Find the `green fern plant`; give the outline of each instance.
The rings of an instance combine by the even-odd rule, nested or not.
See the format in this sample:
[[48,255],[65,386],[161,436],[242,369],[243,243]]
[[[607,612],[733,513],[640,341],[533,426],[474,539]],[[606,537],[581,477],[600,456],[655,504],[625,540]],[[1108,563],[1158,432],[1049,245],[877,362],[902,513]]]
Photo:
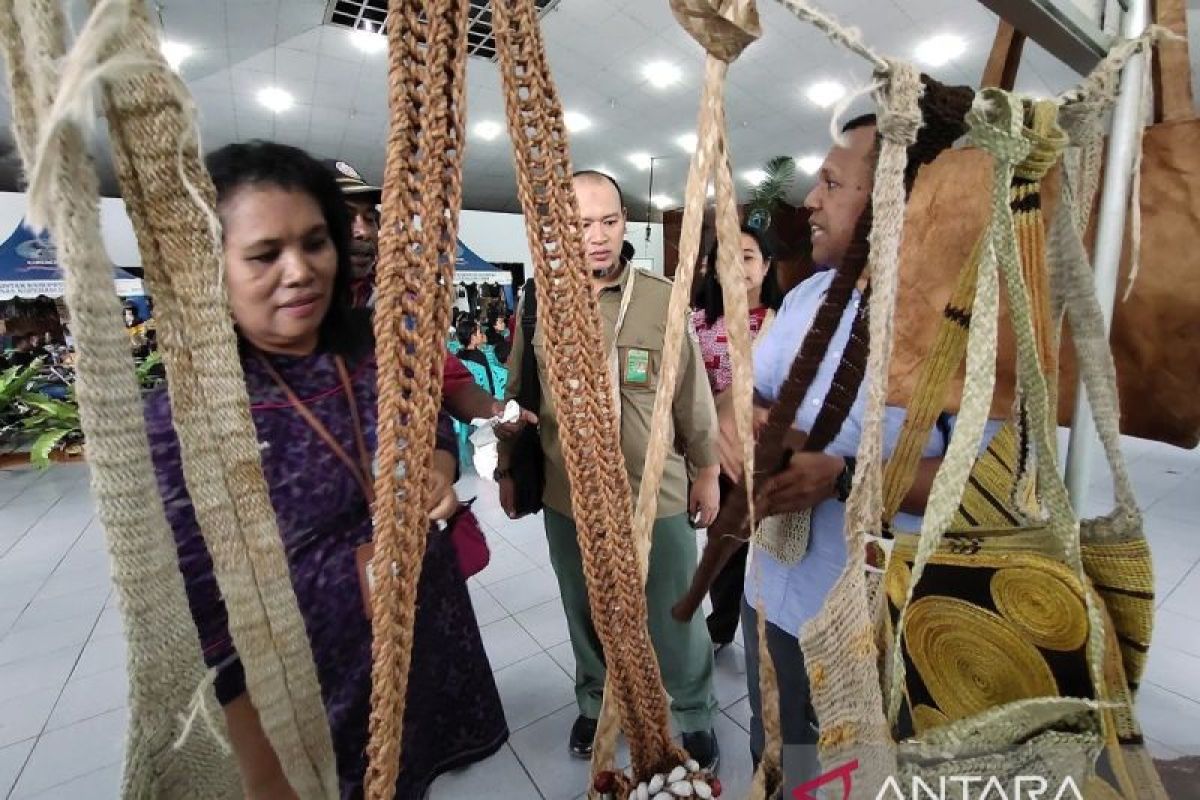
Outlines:
[[796,165],[793,157],[780,155],[771,158],[764,167],[765,177],[753,190],[746,208],[746,220],[748,224],[761,230],[770,228],[772,213],[783,205],[796,176]]
[[21,402],[41,369],[41,360],[37,359],[25,367],[13,366],[0,373],[0,442],[7,443],[14,431],[19,430],[26,411],[26,406]]
[[70,387],[66,400],[59,400],[34,392],[26,392],[20,402],[29,409],[23,423],[25,430],[37,436],[30,449],[30,461],[37,467],[44,468],[50,465],[50,454],[56,449],[68,452],[77,452],[82,448],[83,436],[78,406],[74,398],[74,387]]
[[136,366],[136,374],[140,387],[143,393],[153,390],[163,383],[160,367],[162,363],[161,351],[153,351]]

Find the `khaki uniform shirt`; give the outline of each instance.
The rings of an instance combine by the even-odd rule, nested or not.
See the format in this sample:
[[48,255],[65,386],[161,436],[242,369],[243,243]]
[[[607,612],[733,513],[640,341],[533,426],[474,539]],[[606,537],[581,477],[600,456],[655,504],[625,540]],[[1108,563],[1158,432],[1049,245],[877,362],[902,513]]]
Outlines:
[[[672,284],[669,280],[643,271],[637,277],[617,342],[621,406],[621,445],[635,505],[643,471],[661,365]],[[687,512],[688,469],[697,470],[717,463],[717,418],[702,359],[689,322],[685,320],[685,336],[669,434],[676,446],[667,452],[656,518],[673,516]],[[540,436],[546,462],[543,504],[564,515],[572,516],[569,484],[547,372],[548,356],[541,326],[535,329],[533,343],[541,383]],[[603,324],[604,353],[609,354],[624,289],[634,268],[627,266],[618,284],[600,291],[598,302]],[[519,308],[508,369],[507,399],[515,399],[520,391],[524,341]],[[501,463],[507,463],[509,442],[500,442]]]

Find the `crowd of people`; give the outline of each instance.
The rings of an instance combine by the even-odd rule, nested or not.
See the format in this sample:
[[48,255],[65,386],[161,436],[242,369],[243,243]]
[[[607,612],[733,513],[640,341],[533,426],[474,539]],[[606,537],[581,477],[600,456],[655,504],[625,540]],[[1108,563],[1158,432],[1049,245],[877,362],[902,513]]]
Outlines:
[[[227,286],[266,477],[319,675],[336,751],[343,798],[362,796],[370,698],[371,633],[361,555],[371,541],[372,455],[376,443],[375,358],[370,319],[378,244],[380,192],[343,161],[322,162],[293,147],[260,141],[226,146],[208,156],[222,226]],[[825,452],[800,452],[760,490],[774,513],[813,511],[806,557],[788,565],[757,549],[748,565],[745,548],[712,587],[712,614],[678,623],[670,609],[691,583],[697,559],[697,529],[709,526],[741,476],[741,453],[728,396],[731,373],[727,330],[745,324],[754,338],[754,383],[759,415],[770,407],[841,259],[871,192],[877,137],[872,115],[848,123],[843,143],[831,149],[805,202],[811,214],[813,259],[822,270],[783,296],[777,280],[772,242],[764,231],[743,227],[739,243],[750,319],[728,319],[712,246],[696,290],[671,413],[670,452],[661,478],[646,587],[648,626],[684,748],[704,767],[716,770],[720,756],[714,729],[713,655],[743,631],[752,714],[751,755],[760,760],[764,747],[756,625],[759,608],[766,616],[767,644],[781,688],[784,745],[812,745],[819,735],[797,632],[820,607],[846,559],[842,530],[846,487],[852,477],[863,411],[862,388],[846,423]],[[480,530],[470,510],[454,494],[459,468],[452,423],[501,417],[506,402],[541,395],[515,422],[500,423],[496,482],[501,506],[512,519],[529,509],[516,503],[526,477],[512,459],[518,442],[532,429],[544,458],[542,517],[575,657],[578,715],[567,736],[567,756],[590,757],[605,683],[605,655],[591,617],[573,513],[574,491],[567,476],[540,328],[521,318],[528,290],[511,318],[456,316],[451,336],[457,354],[446,359],[427,553],[418,590],[414,648],[397,797],[420,798],[438,775],[494,754],[509,732],[455,550],[455,529]],[[625,254],[626,205],[619,185],[608,175],[584,170],[573,177],[589,273],[619,394],[621,449],[634,497],[640,485],[662,360],[671,288],[669,280],[631,267]],[[248,797],[292,797],[249,697],[209,558],[187,493],[166,393],[151,395],[145,408],[155,465],[206,663],[217,672],[216,686]],[[801,432],[810,428],[831,386],[861,297],[857,294],[841,321],[794,424]],[[919,479],[903,510],[920,515],[930,480],[946,445],[941,432],[928,443]],[[886,443],[893,444],[904,411],[889,408]],[[784,763],[790,777],[802,777],[813,765]],[[493,368],[498,362],[505,373],[502,387]]]

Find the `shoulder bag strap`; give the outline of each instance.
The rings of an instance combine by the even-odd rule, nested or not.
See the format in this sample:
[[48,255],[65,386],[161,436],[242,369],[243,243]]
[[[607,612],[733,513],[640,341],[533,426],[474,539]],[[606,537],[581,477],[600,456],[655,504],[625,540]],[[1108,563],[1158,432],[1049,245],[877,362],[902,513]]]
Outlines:
[[540,413],[541,401],[541,388],[536,353],[533,346],[533,338],[535,333],[537,318],[537,303],[535,281],[531,277],[524,285],[522,311],[520,323],[524,340],[521,370],[521,386],[518,396],[518,401],[521,406],[536,413]]

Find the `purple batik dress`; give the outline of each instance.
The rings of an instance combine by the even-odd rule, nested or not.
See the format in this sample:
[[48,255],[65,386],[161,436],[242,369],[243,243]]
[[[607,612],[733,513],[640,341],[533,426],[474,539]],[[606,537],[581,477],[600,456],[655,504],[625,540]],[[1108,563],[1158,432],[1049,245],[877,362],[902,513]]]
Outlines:
[[[285,547],[296,597],[307,629],[335,747],[342,799],[362,797],[371,685],[371,625],[364,609],[355,549],[370,540],[372,531],[367,503],[353,474],[299,415],[256,357],[242,356],[254,424],[262,452],[263,469]],[[422,798],[435,776],[486,757],[497,751],[508,736],[503,710],[449,533],[431,530],[418,589],[416,623],[396,798]],[[223,704],[245,692],[244,675],[228,630],[227,615],[185,485],[167,395],[162,391],[148,398],[146,418],[159,487],[175,538],[180,565],[206,663],[218,669],[217,694]],[[269,357],[278,373],[349,454],[357,452],[349,408],[333,356],[320,353],[306,357]],[[347,361],[368,450],[374,453],[376,410],[374,358]],[[455,439],[444,413],[438,428],[438,447],[455,453]],[[466,515],[456,524],[475,524]]]

